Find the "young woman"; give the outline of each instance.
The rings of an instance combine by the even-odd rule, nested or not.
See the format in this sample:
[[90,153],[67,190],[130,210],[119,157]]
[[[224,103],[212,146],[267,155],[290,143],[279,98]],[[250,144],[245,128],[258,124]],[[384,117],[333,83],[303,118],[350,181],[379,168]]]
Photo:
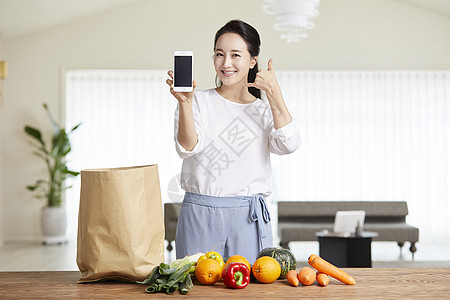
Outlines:
[[[267,70],[258,70],[258,57],[260,50],[260,40],[258,32],[251,25],[239,20],[232,20],[217,31],[214,42],[214,63],[218,88],[195,92],[196,83],[194,81],[194,91],[189,93],[178,93],[173,91],[173,80],[167,80],[171,92],[179,102],[175,114],[175,141],[177,152],[183,160],[181,179],[181,186],[186,192],[179,216],[176,237],[176,256],[179,258],[199,252],[216,251],[225,257],[237,254],[244,256],[253,264],[257,255],[262,249],[273,246],[270,218],[264,198],[272,193],[272,181],[270,153],[287,154],[296,150],[300,144],[300,136],[285,103],[273,69],[273,62],[269,60]],[[268,101],[261,100],[261,90],[266,93]],[[168,71],[169,76],[173,79],[173,71]]]

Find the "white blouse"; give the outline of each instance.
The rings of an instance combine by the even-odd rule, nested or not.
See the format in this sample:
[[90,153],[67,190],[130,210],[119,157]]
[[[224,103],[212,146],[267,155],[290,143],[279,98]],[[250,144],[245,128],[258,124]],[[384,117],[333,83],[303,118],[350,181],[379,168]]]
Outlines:
[[215,89],[196,91],[193,100],[193,115],[198,138],[198,142],[192,151],[186,151],[177,140],[179,112],[178,106],[175,112],[175,140],[177,152],[183,160],[181,176],[181,187],[186,191],[199,194],[222,197],[233,196],[249,196],[260,194],[267,196],[272,193],[272,175],[270,157],[270,152],[277,154],[290,154],[300,146],[301,140],[299,132],[294,121],[275,131],[273,124],[273,118],[269,103],[260,99],[248,104],[235,103],[220,96]]

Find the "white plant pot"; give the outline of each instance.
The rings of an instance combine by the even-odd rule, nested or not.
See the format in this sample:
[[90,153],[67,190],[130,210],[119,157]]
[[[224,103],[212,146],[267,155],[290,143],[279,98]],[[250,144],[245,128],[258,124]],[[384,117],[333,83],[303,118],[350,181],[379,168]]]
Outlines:
[[41,214],[41,218],[42,240],[43,244],[59,244],[66,243],[68,240],[66,236],[67,222],[67,213],[65,207],[61,206],[62,207],[43,207]]

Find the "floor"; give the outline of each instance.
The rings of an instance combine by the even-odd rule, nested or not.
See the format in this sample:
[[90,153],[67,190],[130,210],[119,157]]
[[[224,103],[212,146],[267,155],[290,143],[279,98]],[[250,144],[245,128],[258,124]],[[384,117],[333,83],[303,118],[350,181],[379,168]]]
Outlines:
[[[44,270],[48,271],[59,270],[78,270],[76,263],[76,242],[70,242],[60,245],[50,245],[44,246],[36,242],[11,242],[0,247],[0,271],[40,271]],[[450,267],[450,241],[445,242],[421,242],[416,244],[418,250],[413,260],[406,243],[401,256],[399,248],[396,243],[388,242],[374,242],[372,245],[372,259],[374,268],[390,268],[394,267],[411,268],[436,267]],[[307,264],[305,263],[310,254],[314,253],[318,254],[318,242],[295,242],[290,245],[292,251],[297,259],[299,267]],[[174,261],[174,253],[166,253],[166,262]]]

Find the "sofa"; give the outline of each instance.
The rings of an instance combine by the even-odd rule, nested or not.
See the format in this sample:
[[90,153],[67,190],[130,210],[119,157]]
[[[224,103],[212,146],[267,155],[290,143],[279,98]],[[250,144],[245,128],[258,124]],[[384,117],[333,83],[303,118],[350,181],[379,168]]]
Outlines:
[[[278,232],[280,239],[280,246],[289,250],[289,243],[295,241],[317,241],[316,233],[325,229],[332,232],[336,210],[365,210],[366,214],[364,230],[377,232],[378,236],[372,240],[377,241],[394,241],[398,243],[401,250],[405,243],[409,241],[412,255],[417,251],[415,244],[418,240],[419,236],[419,229],[413,226],[406,224],[406,217],[408,213],[407,203],[403,201],[278,201]],[[176,229],[181,203],[164,203],[165,238],[168,242],[167,249],[170,252],[173,248],[172,243],[175,239]]]
[[413,257],[417,249],[415,245],[419,237],[419,229],[406,223],[406,217],[409,213],[406,201],[278,201],[278,231],[280,239],[280,246],[289,249],[289,243],[295,241],[317,241],[316,232],[326,230],[333,231],[334,218],[337,211],[348,210],[364,210],[366,214],[364,226],[363,230],[377,232],[379,235],[372,240],[376,241],[393,241],[397,242],[400,248],[400,254],[405,242],[411,243],[409,248]]
[[167,249],[169,252],[173,250],[172,242],[175,240],[176,230],[179,212],[181,207],[181,203],[165,203],[164,206],[164,213],[165,235],[165,240],[168,241]]

